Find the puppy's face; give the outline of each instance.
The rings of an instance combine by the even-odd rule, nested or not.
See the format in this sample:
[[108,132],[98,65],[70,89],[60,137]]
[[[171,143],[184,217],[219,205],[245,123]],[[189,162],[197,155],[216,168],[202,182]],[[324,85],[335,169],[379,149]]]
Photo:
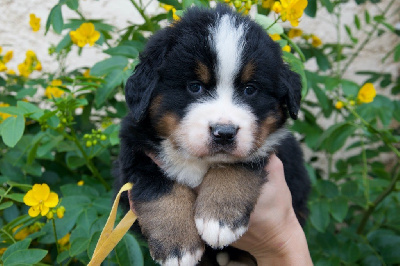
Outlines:
[[265,145],[269,136],[282,126],[286,119],[288,110],[294,119],[297,114],[300,97],[300,78],[286,67],[282,61],[279,46],[273,42],[261,28],[249,19],[235,14],[224,8],[219,7],[216,11],[189,11],[181,21],[154,36],[150,41],[146,50],[142,55],[141,61],[126,87],[126,97],[134,116],[139,122],[148,119],[160,138],[167,141],[174,149],[182,154],[217,162],[240,160],[255,153]]

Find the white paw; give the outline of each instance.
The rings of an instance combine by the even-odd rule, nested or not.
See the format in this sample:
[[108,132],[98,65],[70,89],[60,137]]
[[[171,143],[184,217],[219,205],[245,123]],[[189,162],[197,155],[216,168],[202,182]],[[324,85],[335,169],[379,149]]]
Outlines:
[[234,230],[230,229],[229,227],[225,225],[221,226],[219,221],[212,219],[206,220],[199,218],[195,219],[196,226],[200,235],[205,242],[214,248],[222,248],[232,243],[241,237],[247,230],[247,226],[240,227]]
[[182,256],[183,257],[170,257],[166,260],[164,262],[158,261],[157,262],[162,265],[165,266],[192,266],[196,265],[201,258],[203,254],[204,250],[203,249],[199,249],[194,252],[195,253],[189,252],[184,252]]

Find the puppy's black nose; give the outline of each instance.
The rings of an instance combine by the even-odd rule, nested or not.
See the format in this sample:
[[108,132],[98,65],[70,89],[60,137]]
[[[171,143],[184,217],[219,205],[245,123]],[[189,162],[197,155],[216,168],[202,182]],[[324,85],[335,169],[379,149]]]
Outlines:
[[234,140],[238,130],[238,127],[235,126],[230,124],[215,124],[210,126],[210,130],[213,141],[218,144],[224,145],[233,143]]

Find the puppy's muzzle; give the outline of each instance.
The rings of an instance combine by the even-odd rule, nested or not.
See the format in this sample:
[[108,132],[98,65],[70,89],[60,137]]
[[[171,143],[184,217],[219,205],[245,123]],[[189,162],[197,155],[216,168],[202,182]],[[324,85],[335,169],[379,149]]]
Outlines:
[[237,126],[230,124],[215,124],[210,126],[210,132],[212,139],[212,140],[215,144],[222,145],[231,145],[235,141],[237,133],[239,129]]

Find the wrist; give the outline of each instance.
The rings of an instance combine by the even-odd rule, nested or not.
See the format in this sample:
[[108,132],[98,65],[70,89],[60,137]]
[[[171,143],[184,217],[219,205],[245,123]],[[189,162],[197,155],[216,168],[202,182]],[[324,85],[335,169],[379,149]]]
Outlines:
[[296,219],[296,223],[293,223],[291,229],[284,233],[288,235],[283,240],[275,244],[274,252],[268,251],[262,253],[254,254],[258,265],[313,265],[309,252],[307,243],[305,235],[303,230]]

